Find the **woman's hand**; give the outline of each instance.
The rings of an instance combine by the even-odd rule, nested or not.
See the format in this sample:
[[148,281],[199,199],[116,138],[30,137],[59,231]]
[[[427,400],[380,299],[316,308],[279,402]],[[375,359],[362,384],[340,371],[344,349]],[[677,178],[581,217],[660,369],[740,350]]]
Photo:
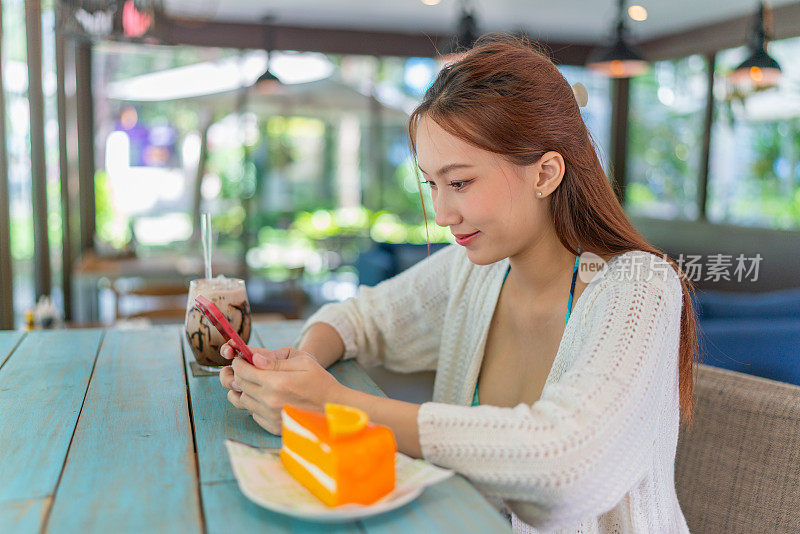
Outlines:
[[[225,366],[220,371],[220,381],[223,387],[232,391],[241,393],[241,389],[239,387],[234,381],[234,372],[232,366]],[[226,360],[233,360],[237,354],[228,341],[220,349],[220,353]],[[248,346],[254,356],[257,354],[264,354],[268,349],[259,348]]]
[[[260,426],[269,432],[277,435],[281,434],[281,410],[284,404],[291,404],[300,408],[322,412],[326,402],[335,402],[347,388],[341,384],[317,362],[313,356],[306,352],[295,349],[285,348],[281,349],[252,349],[254,353],[254,366],[240,357],[234,358],[232,366],[223,368],[220,373],[220,380],[223,386],[231,390],[227,394],[228,401],[236,407],[248,412]],[[221,349],[222,356],[230,359],[233,355],[232,349],[226,344]]]

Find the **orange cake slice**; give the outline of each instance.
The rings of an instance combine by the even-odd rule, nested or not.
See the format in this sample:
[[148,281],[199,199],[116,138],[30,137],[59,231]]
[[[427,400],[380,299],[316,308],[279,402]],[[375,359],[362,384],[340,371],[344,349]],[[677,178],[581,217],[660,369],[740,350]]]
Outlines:
[[392,491],[395,486],[395,465],[396,443],[392,432],[387,426],[369,423],[365,412],[349,406],[326,404],[326,414],[300,409],[287,404],[282,411],[282,446],[279,457],[287,471],[314,495],[330,507],[350,503],[371,504]]

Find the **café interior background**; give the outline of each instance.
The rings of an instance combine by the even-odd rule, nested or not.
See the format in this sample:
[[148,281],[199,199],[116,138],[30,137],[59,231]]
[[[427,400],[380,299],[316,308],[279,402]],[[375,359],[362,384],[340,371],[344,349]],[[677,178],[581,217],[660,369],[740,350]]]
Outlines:
[[[696,281],[698,287],[749,292],[797,286],[796,245],[800,243],[800,14],[797,2],[773,1],[762,11],[758,2],[641,2],[646,18],[629,2],[565,2],[547,5],[524,1],[397,0],[392,2],[322,1],[37,1],[10,0],[2,3],[2,111],[5,115],[1,175],[7,222],[0,221],[0,258],[4,264],[3,328],[25,327],[26,315],[43,295],[51,299],[54,314],[67,325],[104,325],[129,320],[157,304],[156,296],[136,295],[136,288],[180,286],[200,273],[199,214],[211,212],[216,272],[246,278],[253,312],[302,319],[323,303],[355,296],[359,284],[373,284],[392,272],[379,261],[412,262],[428,254],[426,245],[453,243],[452,234],[434,224],[429,192],[424,192],[429,222],[426,229],[419,196],[418,178],[405,134],[406,119],[449,56],[452,46],[488,31],[520,32],[547,45],[568,82],[586,86],[589,104],[580,110],[611,180],[618,185],[623,206],[646,237],[672,255],[761,254],[761,278],[745,283],[710,277]],[[644,73],[619,79],[591,67],[592,58],[615,41],[617,19],[624,21],[626,42],[647,62]],[[760,34],[766,51],[780,66],[780,79],[768,86],[735,83],[732,74],[753,52]]]

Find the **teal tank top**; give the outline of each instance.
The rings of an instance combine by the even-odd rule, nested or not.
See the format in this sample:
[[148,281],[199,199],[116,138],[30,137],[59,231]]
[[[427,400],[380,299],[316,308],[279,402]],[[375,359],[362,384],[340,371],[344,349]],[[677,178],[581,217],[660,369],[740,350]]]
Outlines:
[[[565,324],[566,325],[569,319],[573,300],[574,291],[580,260],[580,248],[578,248],[578,255],[575,260],[568,303]],[[477,382],[474,392],[472,406],[477,406],[480,404],[479,400],[478,385]],[[503,285],[510,271],[510,266],[509,266],[504,276]]]

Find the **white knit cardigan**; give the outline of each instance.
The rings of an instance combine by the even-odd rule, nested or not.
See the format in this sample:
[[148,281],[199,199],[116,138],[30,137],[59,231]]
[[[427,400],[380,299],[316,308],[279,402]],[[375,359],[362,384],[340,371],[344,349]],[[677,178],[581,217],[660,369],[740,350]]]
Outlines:
[[515,533],[664,533],[689,532],[674,488],[674,466],[679,427],[678,362],[682,291],[678,275],[663,258],[638,250],[614,256],[576,300],[540,399],[531,405],[521,403],[513,408],[471,405],[489,328],[509,259],[483,266],[471,263],[462,247],[452,244],[376,287],[360,286],[358,297],[323,306],[304,323],[303,333],[315,322],[326,322],[338,331],[345,345],[344,359],[355,357],[364,366],[380,364],[399,373],[436,369],[433,401],[422,404],[417,417],[423,458],[464,475],[496,506],[507,505]]

